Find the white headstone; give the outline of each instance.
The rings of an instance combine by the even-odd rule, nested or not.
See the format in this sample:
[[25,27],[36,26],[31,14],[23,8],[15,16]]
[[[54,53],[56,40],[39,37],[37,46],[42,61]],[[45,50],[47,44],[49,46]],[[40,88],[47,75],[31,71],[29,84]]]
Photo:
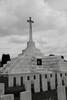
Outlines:
[[4,83],[0,83],[0,96],[4,94]]
[[21,82],[19,74],[16,78],[16,85],[19,86],[21,85]]
[[1,95],[0,100],[14,100],[14,95],[12,94],[9,94],[5,95]]
[[9,87],[13,87],[13,76],[11,74],[8,79],[9,85]]
[[58,86],[57,89],[58,100],[66,100],[66,95],[65,86]]
[[46,79],[44,74],[42,74],[42,89],[43,91],[47,91],[48,90],[47,83],[47,77]]
[[31,91],[31,81],[29,80],[28,79],[25,83],[25,87],[26,91]]
[[34,81],[34,91],[36,92],[40,92],[40,81],[38,73],[36,76],[35,74],[36,78]]
[[67,87],[67,76],[66,76],[63,78],[65,86]]
[[55,89],[55,74],[54,73],[50,74],[53,76],[50,76],[50,85],[51,89]]
[[62,79],[59,72],[58,74],[57,72],[57,82],[58,80],[57,84],[62,86]]
[[[28,75],[24,75],[23,78],[23,82],[25,86],[26,91],[31,91],[31,83],[30,76]],[[28,78],[29,76],[29,80]]]
[[23,92],[21,92],[20,95],[20,100],[32,100],[31,96],[31,92],[27,91]]

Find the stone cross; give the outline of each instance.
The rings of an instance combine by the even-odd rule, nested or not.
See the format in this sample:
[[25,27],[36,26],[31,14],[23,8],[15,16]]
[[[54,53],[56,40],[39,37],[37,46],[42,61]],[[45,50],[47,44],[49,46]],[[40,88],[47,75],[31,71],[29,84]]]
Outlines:
[[29,23],[29,41],[33,41],[32,36],[32,23],[33,23],[35,22],[31,20],[31,17],[28,18],[30,19],[26,21]]

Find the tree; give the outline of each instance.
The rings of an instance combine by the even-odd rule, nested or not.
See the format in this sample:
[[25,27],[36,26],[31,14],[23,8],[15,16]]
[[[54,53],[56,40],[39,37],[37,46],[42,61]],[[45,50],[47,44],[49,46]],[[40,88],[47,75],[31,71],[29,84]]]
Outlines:
[[8,63],[6,62],[12,60],[10,59],[10,55],[8,54],[3,54],[2,57],[1,65],[4,66],[2,65]]

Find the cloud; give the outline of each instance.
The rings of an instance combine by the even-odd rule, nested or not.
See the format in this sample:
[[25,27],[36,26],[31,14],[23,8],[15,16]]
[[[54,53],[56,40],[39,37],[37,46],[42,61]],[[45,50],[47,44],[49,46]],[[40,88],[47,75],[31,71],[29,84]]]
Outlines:
[[57,10],[66,11],[67,10],[67,6],[66,3],[67,5],[67,0],[44,0],[44,1],[49,3],[51,7],[52,7]]
[[[1,39],[0,44],[0,59],[3,53],[4,53],[8,54],[6,53],[9,53],[11,57],[19,56],[17,55],[20,53],[22,53],[22,49],[25,49],[26,48],[26,41],[25,40],[27,38],[25,36],[23,37],[12,35],[13,36],[0,37],[0,41]],[[19,38],[19,39],[18,40],[18,38]],[[22,43],[21,44],[21,42],[22,42]],[[25,39],[24,39],[24,38],[25,38]],[[25,42],[24,42],[24,41],[25,41]]]
[[26,21],[29,16],[32,16],[35,21],[34,25],[32,26],[34,26],[34,30],[45,30],[43,31],[53,28],[57,28],[58,26],[60,27],[64,21],[66,22],[65,18],[63,15],[59,15],[59,13],[58,13],[49,6],[48,3],[44,3],[44,0],[28,0],[30,1],[24,0],[26,1],[22,0],[24,1],[20,0],[18,3],[18,0],[11,0],[7,1],[9,0],[3,1],[5,0],[1,1],[1,5],[0,9],[1,7],[0,14],[0,34],[1,36],[13,34],[25,34],[27,32],[28,28],[28,23],[27,25]]
[[9,37],[8,42],[17,44],[21,44],[26,43],[28,39],[27,40],[27,36],[22,36],[22,37],[18,35],[11,35],[13,36]]
[[27,0],[29,1],[25,0],[19,0],[19,3],[18,0],[4,0],[0,2],[0,24],[1,22],[0,27],[0,35],[3,36],[14,34],[18,34],[20,35],[27,34],[28,29],[28,25],[26,21],[29,16],[32,16],[34,21],[36,22],[33,25],[34,29],[33,27],[33,31],[41,31],[41,30],[45,32],[46,29],[47,31],[51,29],[60,30],[65,27],[66,27],[67,23],[65,22],[67,22],[67,18],[66,14],[55,10],[50,6],[50,2],[48,3],[49,2],[44,2],[44,0]]
[[[64,0],[59,1],[61,0],[18,0],[1,0],[0,3],[0,32],[1,42],[0,40],[1,48],[2,48],[6,45],[7,48],[15,48],[10,50],[12,53],[14,49],[18,51],[18,48],[22,48],[22,50],[25,46],[24,45],[28,39],[27,39],[29,32],[29,26],[26,20],[27,20],[29,16],[31,16],[35,23],[33,25],[33,36],[34,40],[37,44],[37,47],[41,49],[44,53],[48,53],[52,52],[59,53],[65,53],[67,49],[67,38],[66,40],[67,34],[67,15],[66,11],[67,7],[66,3],[67,4],[65,0],[63,1]],[[15,52],[14,52],[15,54],[17,53]],[[63,49],[64,47],[64,51]],[[5,50],[7,51],[7,49]],[[2,51],[1,49],[0,51]]]

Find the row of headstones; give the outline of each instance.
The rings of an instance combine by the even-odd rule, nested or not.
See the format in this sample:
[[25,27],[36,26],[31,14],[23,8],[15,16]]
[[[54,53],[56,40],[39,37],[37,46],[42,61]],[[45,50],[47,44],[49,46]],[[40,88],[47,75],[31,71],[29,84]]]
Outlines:
[[[14,100],[14,94],[4,94],[4,83],[0,83],[0,100]],[[20,100],[31,100],[31,92],[27,91],[23,92],[20,92]]]
[[[34,75],[31,76],[31,75],[24,75],[24,76],[22,76],[23,77],[23,83],[25,85],[25,89],[26,91],[31,91],[31,84],[33,84],[34,85],[34,90],[35,92],[40,92],[40,76],[41,76],[42,91],[48,91],[48,81],[50,83],[50,87],[51,89],[55,89],[56,88],[56,84],[57,84],[57,87],[60,84],[60,85],[63,85],[64,84],[65,86],[67,86],[67,76],[66,77],[64,73],[62,74],[62,78],[60,73],[57,73],[57,77],[55,73],[51,73],[51,74],[48,73],[48,74],[46,74],[47,75],[47,77],[45,77],[45,74],[35,74],[35,78],[31,77],[34,76]],[[9,83],[9,87],[13,87],[14,86],[14,81],[13,80],[15,76],[13,76],[11,75],[11,76],[9,76],[9,80],[8,81],[9,81],[8,83]],[[18,86],[23,86],[21,85],[21,79],[20,79],[21,77],[19,75],[18,76],[16,76],[16,83]],[[57,78],[57,83],[56,83],[56,78]],[[50,75],[51,75],[51,76]],[[62,82],[63,81],[63,82]]]
[[[14,95],[12,94],[4,94],[4,83],[0,83],[0,100],[14,100]],[[57,92],[58,100],[66,100],[66,89],[65,91],[66,87],[64,86],[58,85],[57,90]],[[32,100],[31,97],[31,92],[29,91],[24,91],[26,92],[21,92],[20,95],[20,100]]]
[[[23,78],[23,83],[25,86],[26,91],[31,91],[31,84],[35,85],[34,86],[34,91],[36,92],[40,92],[40,81],[41,79],[42,88],[43,91],[48,91],[48,84],[47,84],[49,80],[51,89],[55,89],[55,73],[52,73],[52,74],[51,78],[49,73],[49,75],[47,74],[46,73],[47,77],[45,77],[45,74],[35,74],[35,76],[34,79],[32,76],[34,76],[33,74],[31,77],[31,75],[24,75]],[[9,76],[9,81],[8,79],[9,83],[8,81],[9,85],[9,87],[13,87],[14,85],[14,81],[13,80],[15,76]],[[21,83],[20,77],[21,78],[20,76],[16,76],[16,82],[17,86],[22,86]],[[29,76],[28,80],[27,77],[27,76]],[[41,78],[40,77],[41,75]]]

